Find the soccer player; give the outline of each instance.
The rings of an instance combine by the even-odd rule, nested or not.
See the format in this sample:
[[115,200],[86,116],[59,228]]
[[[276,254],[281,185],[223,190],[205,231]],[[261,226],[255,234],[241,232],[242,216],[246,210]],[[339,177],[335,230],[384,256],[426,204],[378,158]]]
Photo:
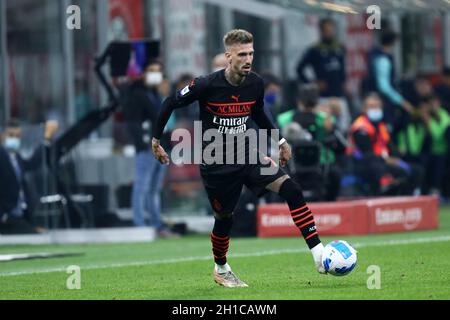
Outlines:
[[[229,64],[226,68],[195,79],[191,84],[165,100],[156,124],[153,129],[152,149],[156,158],[163,164],[169,164],[169,156],[161,146],[159,140],[166,124],[173,110],[190,104],[195,100],[199,101],[202,131],[214,129],[223,136],[232,135],[244,135],[252,120],[261,129],[271,130],[276,128],[263,110],[264,86],[263,79],[251,70],[254,54],[252,34],[244,30],[236,29],[227,33],[224,37],[225,55]],[[233,221],[233,213],[244,184],[254,192],[268,190],[278,194],[287,201],[294,222],[300,231],[312,253],[316,268],[319,273],[326,273],[321,262],[323,246],[319,238],[312,213],[305,202],[300,186],[289,177],[282,168],[275,164],[275,173],[271,175],[262,174],[263,163],[251,164],[207,163],[204,158],[199,170],[215,216],[215,222],[211,235],[212,249],[215,263],[214,276],[216,283],[225,287],[247,287],[247,285],[236,276],[227,262],[227,254],[230,240],[229,236]],[[278,143],[280,164],[283,168],[291,157],[291,148],[283,137]],[[228,143],[223,143],[224,151],[232,150],[237,158],[243,156],[248,157],[250,151],[245,148],[244,153],[229,147]],[[207,143],[203,141],[203,150],[207,147]]]

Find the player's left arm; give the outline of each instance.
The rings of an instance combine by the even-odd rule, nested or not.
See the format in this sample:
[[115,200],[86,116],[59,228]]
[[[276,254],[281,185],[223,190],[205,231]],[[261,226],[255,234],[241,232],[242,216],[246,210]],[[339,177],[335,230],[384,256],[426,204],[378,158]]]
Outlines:
[[[262,89],[262,93],[259,97],[257,102],[252,112],[252,118],[258,126],[262,129],[267,129],[270,136],[270,131],[274,129],[279,130],[273,122],[268,116],[264,110],[264,89]],[[279,155],[280,164],[283,168],[292,157],[291,149],[285,138],[283,138],[279,133],[280,140],[277,142],[279,146]]]

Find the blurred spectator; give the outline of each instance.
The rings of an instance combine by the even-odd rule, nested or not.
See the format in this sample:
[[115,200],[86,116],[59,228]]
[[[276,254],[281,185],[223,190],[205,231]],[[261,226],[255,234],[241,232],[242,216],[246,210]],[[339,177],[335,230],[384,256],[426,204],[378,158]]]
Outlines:
[[439,195],[441,190],[445,171],[445,166],[446,156],[448,152],[449,134],[449,114],[442,105],[437,95],[433,94],[433,89],[429,80],[424,75],[420,75],[411,83],[405,83],[404,88],[405,96],[414,103],[416,110],[411,116],[411,119],[402,122],[401,128],[397,136],[399,151],[403,154],[402,158],[408,161],[421,164],[425,170],[425,177],[422,189],[423,193],[430,193]]
[[441,82],[435,87],[435,91],[436,93],[439,97],[441,101],[442,105],[446,110],[450,112],[450,66],[447,66],[443,68],[443,69]]
[[317,86],[313,85],[306,85],[301,87],[297,106],[298,108],[293,117],[293,121],[300,124],[300,126],[306,129],[313,135],[313,139],[322,142],[327,135],[333,132],[335,124],[335,118],[326,112],[317,110],[318,108],[318,93]]
[[328,167],[324,174],[326,185],[326,191],[325,200],[330,201],[335,201],[339,193],[341,173],[337,165],[335,164],[336,160],[335,155],[328,142],[335,129],[335,118],[330,114],[326,112],[318,110],[318,106],[319,90],[315,84],[301,86],[298,102],[298,108],[293,117],[293,122],[298,124],[312,135],[313,140],[320,143],[320,165]]
[[278,114],[282,101],[282,91],[281,84],[278,78],[274,75],[270,73],[262,73],[261,75],[264,81],[265,94],[264,99],[264,110],[270,119],[274,122],[274,114]]
[[213,58],[211,66],[211,70],[212,72],[216,72],[220,70],[224,69],[228,66],[228,62],[226,58],[224,53],[219,53],[221,54],[218,54]]
[[336,129],[340,131],[343,135],[347,133],[351,123],[351,117],[348,106],[346,100],[334,97],[327,99],[320,99],[319,102],[321,108],[328,113],[333,116],[336,120]]
[[[42,165],[45,145],[37,147],[30,159],[23,159],[19,153],[21,145],[22,130],[18,120],[12,119],[6,125],[5,129],[1,135],[0,156],[0,233],[4,234],[27,233],[32,233],[43,232],[42,228],[33,227],[33,212],[32,201],[25,178],[25,172],[37,169]],[[50,141],[58,129],[58,123],[54,121],[48,121],[45,125],[44,137],[47,144]]]
[[402,81],[402,91],[404,98],[410,102],[414,107],[418,108],[424,99],[429,98],[433,93],[433,88],[429,79],[424,75],[418,74],[414,80]]
[[392,53],[398,37],[395,32],[389,30],[382,33],[381,43],[381,47],[376,47],[369,52],[368,59],[368,76],[363,82],[363,94],[365,95],[370,92],[375,92],[379,94],[383,101],[384,109],[384,120],[391,131],[394,128],[398,120],[404,117],[404,112],[410,113],[414,110],[412,106],[395,88],[395,82],[396,76],[394,59]]
[[431,194],[440,195],[440,191],[442,187],[443,179],[445,170],[446,156],[448,152],[448,148],[450,139],[450,115],[441,105],[439,98],[433,95],[425,100],[422,109],[422,116],[431,138],[431,142],[426,170],[426,183],[425,188],[426,192]]
[[331,143],[334,139],[334,132],[336,128],[336,119],[331,113],[319,109],[318,104],[318,88],[314,85],[301,87],[298,103],[298,109],[293,118],[294,122],[299,124],[309,132],[310,132],[314,141],[321,143],[320,164],[327,167],[324,173],[325,177],[326,191],[325,200],[330,201],[335,201],[339,193],[340,186],[341,172],[336,163],[336,157]]
[[348,130],[351,120],[348,103],[346,97],[345,47],[336,39],[336,22],[328,17],[319,21],[320,36],[321,38],[319,43],[309,48],[304,55],[298,65],[297,69],[298,79],[303,83],[308,83],[313,81],[306,76],[307,67],[311,67],[314,73],[315,79],[315,83],[318,85],[320,98],[319,104],[324,105],[330,103],[330,98],[333,99],[332,105],[339,105],[338,121],[337,128],[343,132]]
[[[164,237],[171,237],[175,235],[165,228],[161,220],[161,191],[165,173],[167,168],[161,164],[153,157],[150,146],[151,140],[151,125],[155,122],[162,105],[162,99],[158,90],[163,82],[162,64],[156,61],[151,61],[146,68],[144,75],[141,80],[135,80],[125,92],[126,97],[123,111],[128,131],[133,141],[136,151],[136,167],[132,195],[133,223],[137,226],[143,226],[150,225],[156,228],[159,236]],[[146,211],[150,216],[150,224],[145,221]]]
[[415,113],[400,127],[396,136],[398,150],[402,159],[408,162],[419,164],[425,167],[427,160],[427,151],[429,143],[429,136],[422,116],[421,115],[422,106],[420,104],[416,113]]
[[364,99],[363,114],[354,121],[351,127],[349,137],[350,143],[347,152],[354,160],[356,172],[369,186],[371,195],[379,195],[388,190],[396,194],[410,195],[417,191],[421,183],[423,170],[420,166],[408,163],[396,156],[396,149],[391,140],[391,136],[383,119],[383,105],[379,95],[375,93],[371,93]]
[[280,114],[277,117],[277,122],[280,128],[283,128],[293,122],[300,124],[300,127],[309,131],[313,134],[313,139],[321,139],[327,134],[333,131],[335,124],[335,119],[329,112],[325,112],[325,110],[329,111],[329,108],[322,108],[318,105],[319,97],[319,92],[317,86],[314,84],[307,84],[299,86],[299,93],[297,96],[297,107]]
[[336,37],[336,26],[335,21],[329,18],[324,18],[319,23],[321,41],[308,49],[300,61],[297,68],[297,72],[300,82],[305,83],[312,82],[305,74],[305,70],[308,66],[313,68],[315,76],[315,81],[318,86],[320,97],[340,97],[344,96],[346,76],[345,67],[345,49],[343,45],[339,43]]

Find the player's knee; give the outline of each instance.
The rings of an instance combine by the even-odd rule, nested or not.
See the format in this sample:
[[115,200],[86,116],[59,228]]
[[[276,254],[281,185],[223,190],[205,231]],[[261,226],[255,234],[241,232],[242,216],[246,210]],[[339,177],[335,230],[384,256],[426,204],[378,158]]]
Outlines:
[[232,218],[233,214],[231,211],[231,213],[219,212],[214,211],[214,217],[219,220],[227,220]]
[[288,201],[292,199],[297,199],[301,198],[303,201],[303,195],[302,190],[299,184],[291,179],[286,179],[283,183],[280,188],[279,195],[283,198]]

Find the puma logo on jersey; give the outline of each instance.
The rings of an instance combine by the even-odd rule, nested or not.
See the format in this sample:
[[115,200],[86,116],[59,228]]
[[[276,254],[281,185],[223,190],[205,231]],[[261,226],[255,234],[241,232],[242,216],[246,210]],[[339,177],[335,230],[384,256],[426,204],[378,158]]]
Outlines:
[[237,96],[233,95],[230,97],[237,102],[239,101],[239,99],[240,95]]

